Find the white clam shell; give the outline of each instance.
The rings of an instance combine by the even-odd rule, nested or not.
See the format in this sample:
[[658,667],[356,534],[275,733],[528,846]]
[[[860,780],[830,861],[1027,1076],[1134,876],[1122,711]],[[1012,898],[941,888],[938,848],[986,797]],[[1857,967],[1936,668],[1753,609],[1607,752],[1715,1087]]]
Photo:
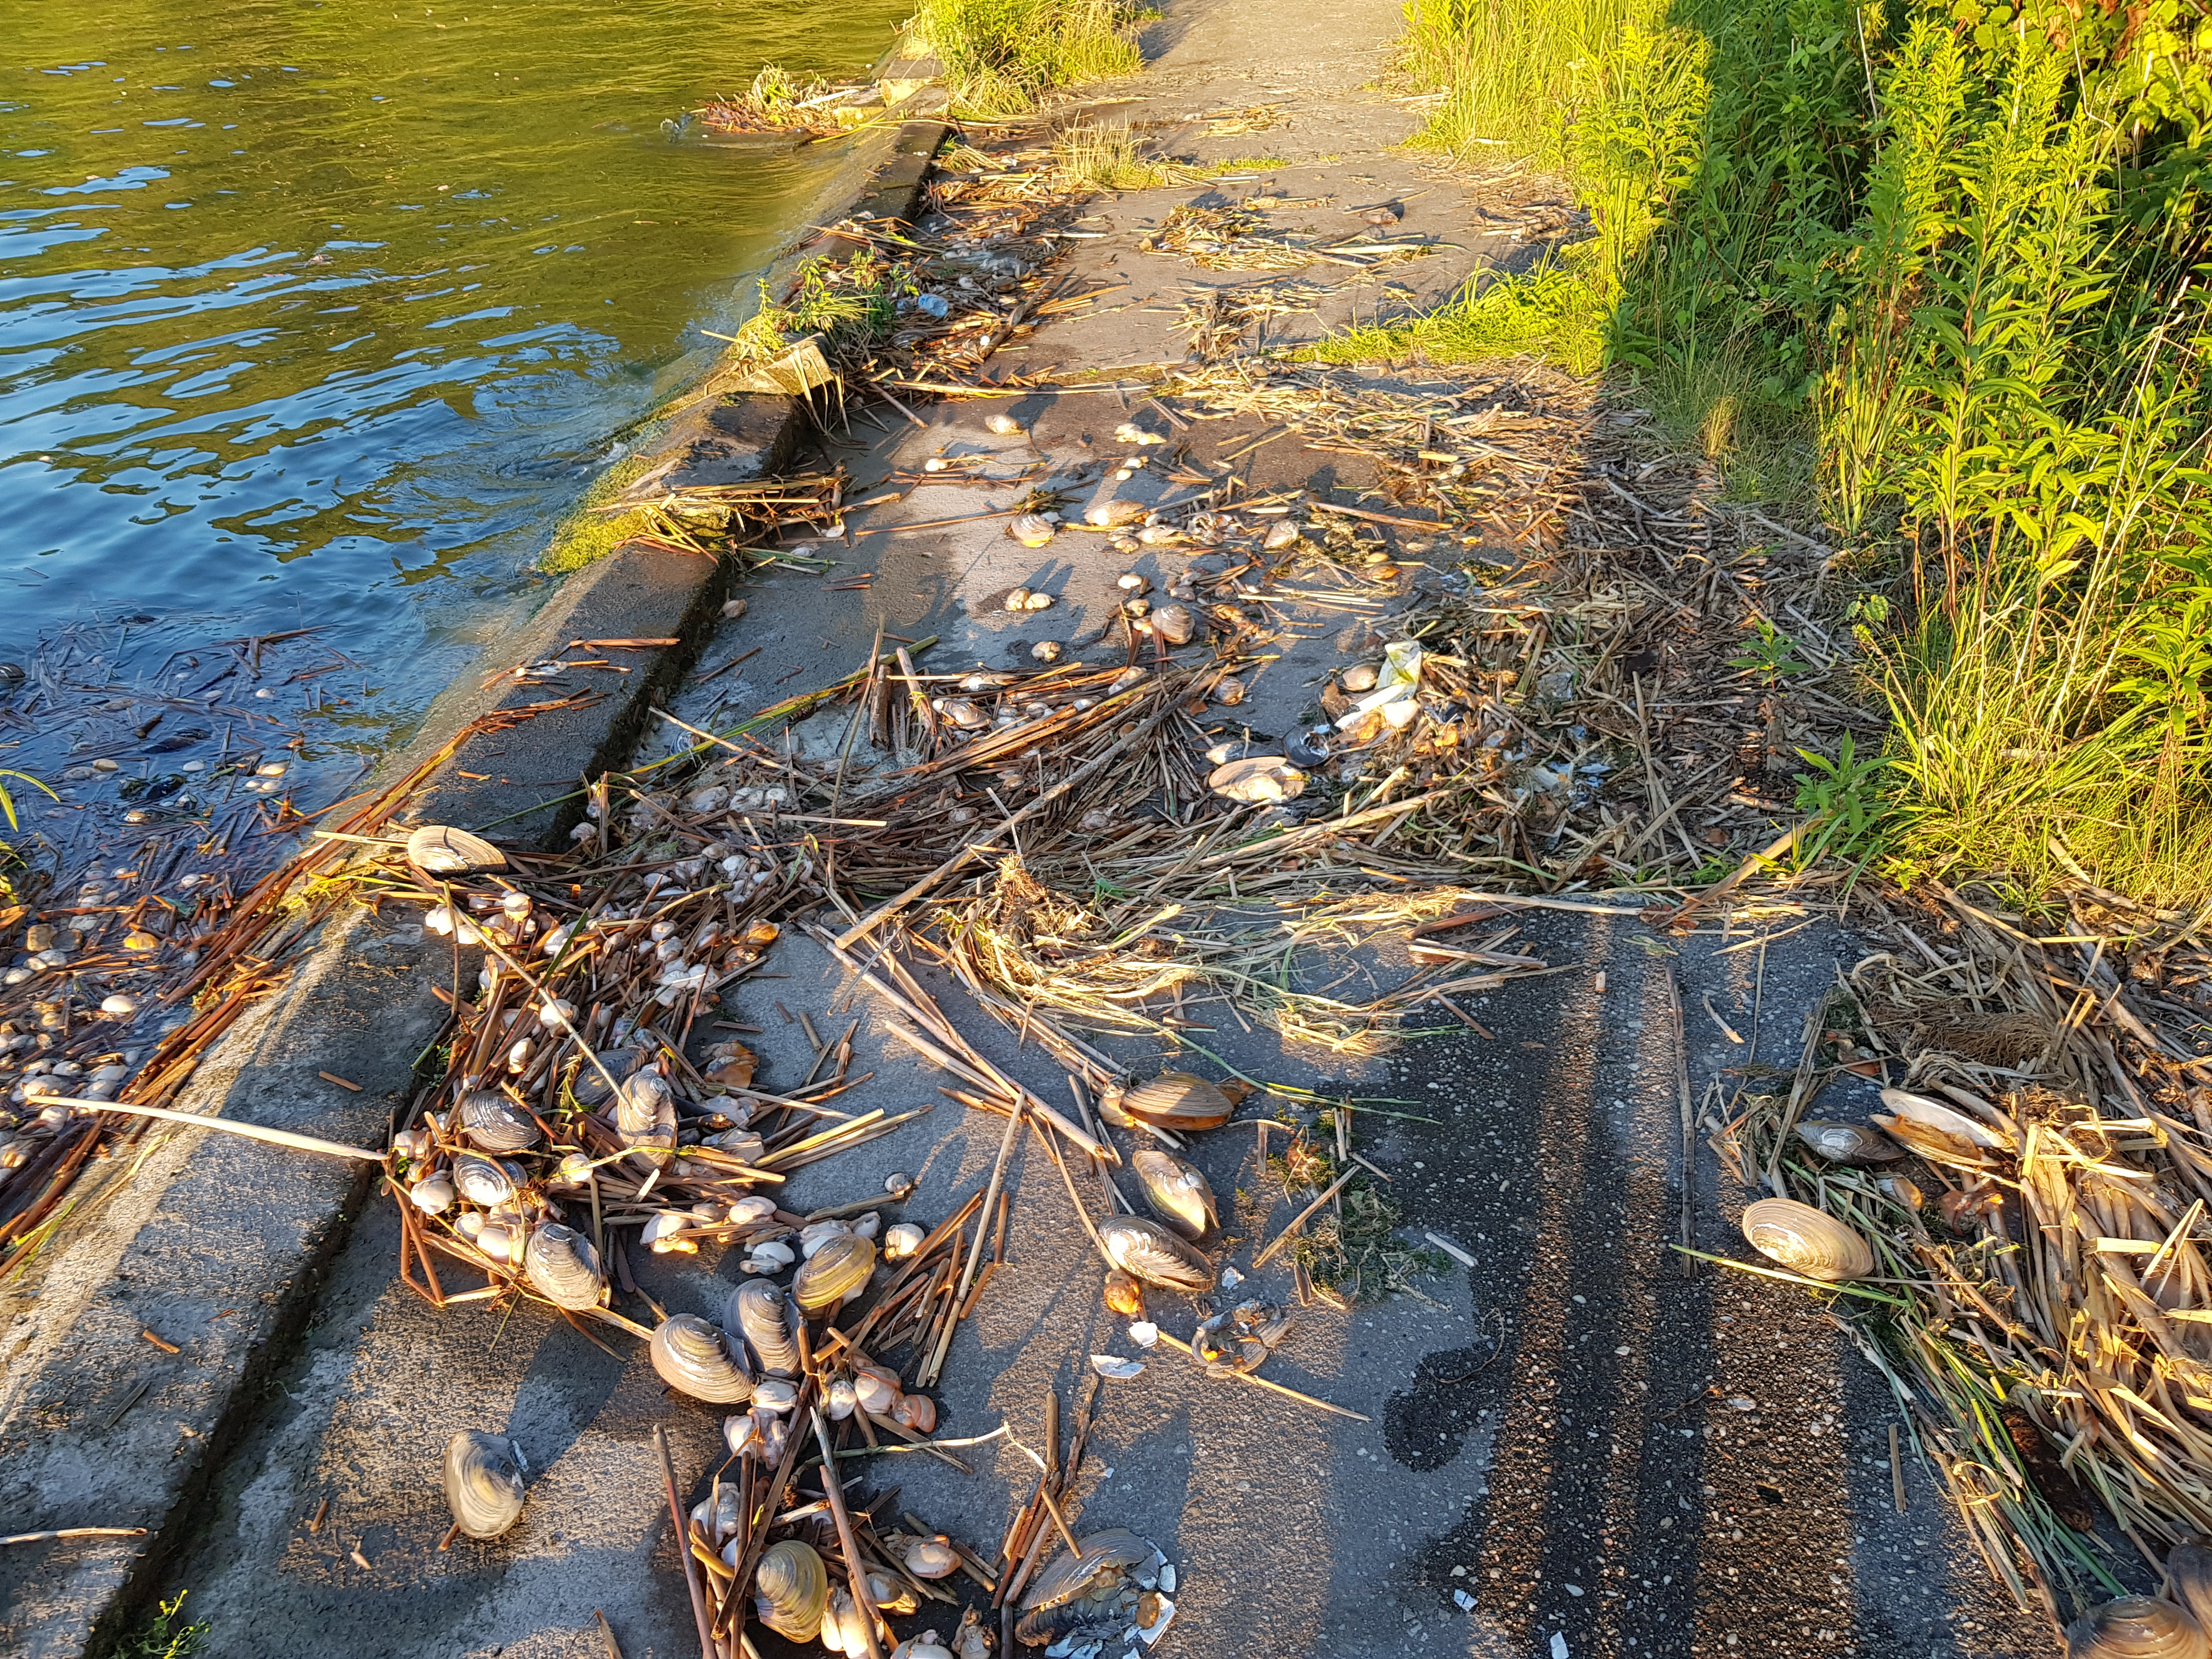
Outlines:
[[755,1381],[724,1332],[698,1316],[678,1313],[655,1328],[647,1352],[654,1370],[672,1388],[690,1397],[714,1404],[738,1404],[755,1398]]
[[455,1433],[448,1443],[443,1465],[443,1488],[455,1522],[465,1535],[479,1540],[495,1539],[507,1530],[520,1516],[526,1499],[520,1459],[511,1440],[481,1431],[465,1430]]
[[2094,1606],[2065,1630],[2067,1659],[2207,1659],[2207,1633],[2191,1613],[2175,1603],[2152,1597],[2130,1595]]
[[1875,1261],[1870,1245],[1856,1231],[1817,1208],[1789,1199],[1771,1198],[1756,1201],[1746,1208],[1741,1224],[1745,1237],[1759,1252],[1805,1276],[1829,1282],[1841,1282],[1867,1276],[1874,1271]]

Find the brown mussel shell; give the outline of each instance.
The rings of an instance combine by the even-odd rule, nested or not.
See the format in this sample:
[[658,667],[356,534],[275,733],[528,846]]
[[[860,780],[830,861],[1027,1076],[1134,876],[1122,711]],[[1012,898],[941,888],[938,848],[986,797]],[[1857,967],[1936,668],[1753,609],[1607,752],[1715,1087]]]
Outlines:
[[1741,1225],[1746,1239],[1763,1254],[1804,1276],[1828,1282],[1839,1282],[1863,1278],[1872,1273],[1875,1263],[1871,1247],[1858,1232],[1817,1208],[1791,1200],[1773,1198],[1755,1201],[1744,1211]]
[[792,1283],[792,1296],[802,1310],[812,1314],[832,1307],[866,1285],[875,1264],[876,1250],[873,1240],[847,1234],[828,1239],[799,1268]]
[[797,1376],[802,1362],[789,1327],[783,1292],[769,1279],[755,1278],[737,1287],[726,1303],[722,1323],[726,1331],[744,1337],[762,1370],[772,1375],[787,1377]]
[[1149,1204],[1164,1224],[1187,1241],[1194,1243],[1219,1225],[1218,1201],[1204,1175],[1188,1161],[1158,1148],[1144,1147],[1133,1153],[1132,1166]]
[[2166,1560],[2166,1597],[2189,1612],[2210,1635],[2212,1631],[2212,1550],[2193,1540],[2175,1547]]
[[769,1547],[758,1559],[754,1579],[755,1604],[762,1622],[788,1640],[803,1644],[816,1639],[830,1600],[827,1567],[814,1547],[799,1540],[787,1539]]
[[1218,1086],[1187,1073],[1168,1072],[1123,1092],[1120,1107],[1129,1117],[1171,1130],[1193,1131],[1213,1128],[1228,1121],[1235,1104]]
[[1115,1217],[1100,1224],[1099,1233],[1106,1252],[1114,1265],[1141,1281],[1190,1294],[1200,1294],[1212,1288],[1213,1273],[1207,1260],[1164,1226],[1143,1218]]
[[444,1461],[442,1486],[455,1523],[465,1535],[479,1540],[495,1539],[507,1531],[520,1516],[525,1499],[523,1480],[512,1441],[482,1431],[467,1430],[456,1432],[448,1443]]
[[1131,1571],[1157,1559],[1160,1553],[1152,1543],[1127,1528],[1116,1528],[1083,1537],[1075,1553],[1058,1555],[1036,1578],[1022,1598],[1022,1617],[1016,1631],[1018,1641],[1031,1645],[1050,1640],[1053,1612],[1088,1598],[1104,1599],[1127,1581]]
[[2093,1607],[2065,1631],[2067,1659],[2206,1659],[2209,1642],[2202,1627],[2190,1613],[2176,1603],[2147,1596],[2125,1596]]
[[1861,1125],[1838,1121],[1808,1121],[1796,1124],[1795,1133],[1812,1151],[1831,1164],[1863,1166],[1894,1161],[1905,1156],[1904,1149],[1881,1132]]
[[463,1095],[457,1107],[461,1125],[471,1144],[490,1153],[510,1153],[526,1150],[538,1144],[542,1135],[535,1118],[495,1090],[477,1090]]
[[597,1253],[590,1241],[562,1224],[548,1222],[532,1231],[523,1255],[526,1274],[532,1286],[556,1305],[575,1311],[603,1306],[609,1293]]
[[720,1328],[696,1315],[681,1314],[671,1316],[655,1329],[647,1349],[654,1370],[671,1388],[692,1398],[714,1404],[738,1404],[751,1400],[755,1383],[742,1358],[732,1351],[732,1344]]

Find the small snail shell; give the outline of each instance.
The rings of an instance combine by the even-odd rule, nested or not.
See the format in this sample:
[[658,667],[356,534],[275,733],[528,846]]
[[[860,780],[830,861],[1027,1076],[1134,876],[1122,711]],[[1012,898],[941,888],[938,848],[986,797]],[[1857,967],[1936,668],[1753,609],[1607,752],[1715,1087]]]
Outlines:
[[893,1420],[917,1432],[927,1435],[934,1431],[937,1421],[937,1410],[933,1398],[916,1393],[902,1395],[892,1408]]
[[872,1372],[861,1372],[854,1380],[856,1401],[860,1407],[873,1416],[889,1416],[900,1396],[900,1392],[896,1384]]
[[1817,1208],[1790,1200],[1776,1198],[1757,1200],[1744,1210],[1741,1224],[1745,1237],[1764,1255],[1806,1276],[1832,1283],[1865,1277],[1875,1266],[1871,1248],[1859,1233]]
[[2175,1603],[2146,1596],[2124,1596],[2094,1607],[2068,1627],[2065,1633],[2067,1659],[2205,1659],[2208,1650],[2207,1637],[2195,1618]]
[[864,1289],[875,1264],[876,1249],[873,1242],[847,1234],[827,1242],[801,1268],[793,1281],[792,1295],[800,1308],[809,1313],[827,1309]]
[[669,1386],[694,1399],[717,1404],[738,1404],[754,1398],[755,1386],[752,1377],[723,1333],[701,1316],[678,1313],[656,1328],[647,1349],[653,1368]]
[[885,1261],[902,1261],[917,1252],[926,1237],[923,1229],[913,1223],[898,1223],[888,1229],[884,1235],[883,1249]]
[[508,1529],[520,1515],[526,1497],[518,1459],[512,1441],[481,1431],[465,1430],[455,1433],[448,1443],[443,1465],[443,1486],[453,1519],[465,1535],[479,1540],[495,1539]]
[[739,1286],[726,1301],[721,1322],[726,1331],[742,1335],[763,1370],[782,1376],[796,1376],[800,1367],[799,1354],[787,1322],[784,1296],[775,1285],[757,1279]]
[[1142,1281],[1194,1295],[1212,1288],[1212,1271],[1206,1260],[1159,1224],[1135,1217],[1115,1217],[1100,1225],[1099,1231],[1106,1253],[1115,1266]]
[[820,1631],[829,1599],[828,1573],[820,1555],[807,1543],[788,1538],[772,1546],[759,1558],[754,1577],[755,1602],[762,1622],[788,1640],[802,1643],[813,1641]]
[[959,1559],[947,1536],[940,1534],[932,1538],[917,1540],[908,1546],[904,1557],[904,1564],[908,1572],[917,1579],[932,1580],[947,1577],[958,1569]]
[[1141,1319],[1144,1309],[1141,1282],[1127,1272],[1115,1267],[1106,1274],[1103,1298],[1109,1310],[1121,1316]]
[[596,1251],[588,1240],[563,1224],[550,1222],[536,1229],[525,1251],[525,1270],[532,1285],[556,1305],[574,1310],[601,1306],[608,1293]]

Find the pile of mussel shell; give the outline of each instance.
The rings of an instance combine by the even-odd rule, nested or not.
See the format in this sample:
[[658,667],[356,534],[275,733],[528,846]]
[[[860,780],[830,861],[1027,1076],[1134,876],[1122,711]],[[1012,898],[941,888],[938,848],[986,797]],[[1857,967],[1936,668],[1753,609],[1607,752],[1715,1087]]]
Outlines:
[[1176,1571],[1156,1546],[1127,1528],[1112,1528],[1085,1535],[1074,1553],[1062,1553],[1041,1571],[1023,1595],[1016,1639],[1025,1645],[1044,1644],[1048,1659],[1071,1659],[1087,1651],[1095,1654],[1112,1644],[1151,1646],[1165,1632],[1176,1610],[1170,1595],[1176,1585]]

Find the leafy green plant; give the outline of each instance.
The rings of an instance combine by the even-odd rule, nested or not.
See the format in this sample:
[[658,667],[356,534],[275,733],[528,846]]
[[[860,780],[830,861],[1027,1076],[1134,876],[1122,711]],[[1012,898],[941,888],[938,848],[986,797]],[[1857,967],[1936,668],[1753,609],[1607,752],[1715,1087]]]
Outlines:
[[1802,748],[1796,751],[1813,771],[1796,775],[1796,810],[1811,816],[1813,823],[1807,835],[1800,837],[1796,851],[1802,864],[1810,866],[1831,855],[1861,863],[1879,854],[1887,847],[1890,806],[1886,793],[1893,763],[1880,756],[1863,757],[1857,753],[1854,734],[1847,732],[1841,737],[1834,760]]
[[1728,659],[1728,666],[1751,673],[1762,685],[1772,689],[1790,677],[1808,672],[1812,665],[1796,657],[1797,642],[1765,617],[1759,617],[1739,654]]
[[1034,107],[1042,97],[1055,89],[1109,76],[1135,73],[1143,64],[1134,36],[1139,14],[1120,0],[924,0],[914,26],[942,61],[956,112],[977,116],[1017,114]]
[[200,1651],[210,1628],[206,1623],[178,1624],[187,1592],[180,1589],[173,1598],[160,1601],[155,1612],[115,1650],[118,1659],[186,1659]]

